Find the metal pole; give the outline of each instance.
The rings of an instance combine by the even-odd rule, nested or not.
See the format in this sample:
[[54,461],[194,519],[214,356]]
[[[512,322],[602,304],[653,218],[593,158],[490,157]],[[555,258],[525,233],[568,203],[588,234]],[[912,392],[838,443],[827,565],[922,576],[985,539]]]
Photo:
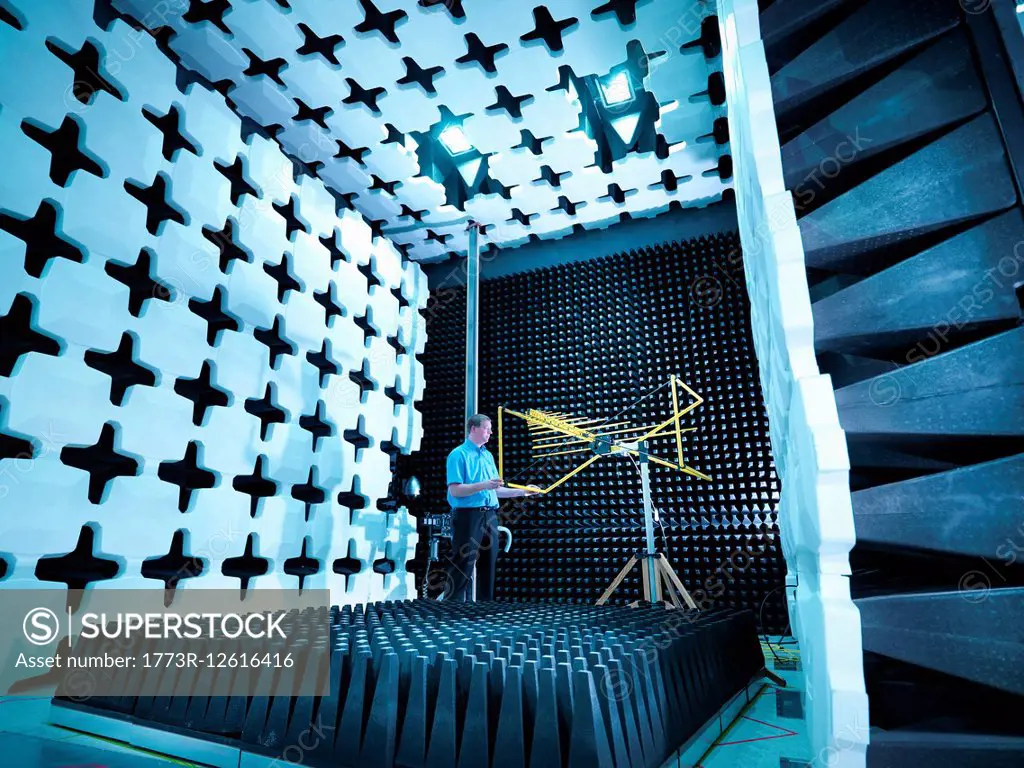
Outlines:
[[646,540],[646,552],[648,556],[644,565],[648,570],[649,580],[651,587],[651,603],[661,603],[659,575],[655,555],[653,504],[650,490],[649,469],[649,463],[646,448],[646,443],[640,443],[640,468]]
[[[464,424],[477,412],[478,402],[477,375],[479,296],[479,271],[478,226],[472,219],[468,225],[467,280],[466,289],[466,350],[465,373],[465,415]],[[476,569],[474,569],[467,592],[470,602],[476,602]]]
[[477,380],[478,332],[479,298],[479,267],[478,228],[476,223],[471,221],[469,225],[469,240],[467,258],[466,329],[465,410],[466,421],[477,412],[478,399]]

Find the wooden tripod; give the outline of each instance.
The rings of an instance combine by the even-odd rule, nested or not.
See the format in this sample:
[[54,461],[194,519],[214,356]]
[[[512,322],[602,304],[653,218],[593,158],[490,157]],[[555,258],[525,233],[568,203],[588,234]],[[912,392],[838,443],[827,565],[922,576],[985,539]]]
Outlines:
[[[662,588],[669,599],[664,601],[666,607],[674,609],[682,608],[684,603],[691,610],[698,610],[695,602],[669,564],[663,553],[658,552],[653,554],[639,553],[632,556],[596,603],[600,606],[607,601],[638,562],[645,558],[653,558],[654,564],[655,583],[651,585],[651,579],[647,568],[641,568],[644,600],[648,602],[660,602],[659,594]],[[634,602],[630,607],[634,607],[638,604]]]

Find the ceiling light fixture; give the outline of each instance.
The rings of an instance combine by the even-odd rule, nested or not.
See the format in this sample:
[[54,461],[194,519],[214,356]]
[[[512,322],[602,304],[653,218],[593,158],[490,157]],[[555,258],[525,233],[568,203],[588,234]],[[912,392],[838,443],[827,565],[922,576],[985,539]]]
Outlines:
[[468,140],[461,127],[456,125],[451,125],[442,130],[439,135],[439,139],[447,151],[453,156],[457,156],[472,151],[473,147]]
[[628,73],[623,70],[599,81],[602,97],[606,105],[610,107],[625,103],[633,99],[633,87]]

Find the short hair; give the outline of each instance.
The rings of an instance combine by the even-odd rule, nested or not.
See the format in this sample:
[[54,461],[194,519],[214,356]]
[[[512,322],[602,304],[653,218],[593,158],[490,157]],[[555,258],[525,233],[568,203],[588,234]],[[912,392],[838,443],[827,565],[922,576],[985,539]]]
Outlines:
[[468,419],[466,429],[467,433],[476,427],[481,427],[486,423],[490,423],[491,419],[487,415],[481,414],[475,414]]

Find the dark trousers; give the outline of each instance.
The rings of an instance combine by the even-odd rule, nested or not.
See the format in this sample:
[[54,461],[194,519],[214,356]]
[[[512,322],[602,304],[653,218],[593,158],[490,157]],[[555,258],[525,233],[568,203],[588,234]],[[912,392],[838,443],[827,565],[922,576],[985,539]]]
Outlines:
[[470,579],[476,565],[476,600],[489,601],[494,599],[495,574],[498,549],[498,507],[477,507],[473,508],[457,508],[452,511],[453,548],[446,577],[444,594],[446,600],[465,600],[469,598],[468,589]]

